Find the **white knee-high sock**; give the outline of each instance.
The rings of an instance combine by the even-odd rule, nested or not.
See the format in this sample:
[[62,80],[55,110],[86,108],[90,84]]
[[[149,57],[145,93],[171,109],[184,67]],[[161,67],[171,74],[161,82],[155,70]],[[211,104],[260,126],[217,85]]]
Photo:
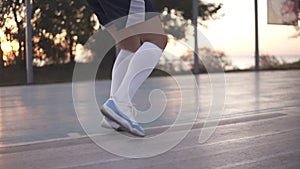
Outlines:
[[120,85],[127,70],[128,65],[130,61],[133,56],[134,53],[130,51],[123,49],[121,49],[117,57],[112,70],[112,78],[111,85],[110,96],[113,96],[115,92],[116,92]]
[[113,98],[118,102],[126,103],[130,103],[133,96],[137,90],[141,85],[147,78],[153,70],[158,62],[162,54],[162,49],[159,48],[159,47],[152,43],[148,42],[144,42],[140,48],[135,53],[130,61],[128,66],[127,71],[117,91],[114,93]]

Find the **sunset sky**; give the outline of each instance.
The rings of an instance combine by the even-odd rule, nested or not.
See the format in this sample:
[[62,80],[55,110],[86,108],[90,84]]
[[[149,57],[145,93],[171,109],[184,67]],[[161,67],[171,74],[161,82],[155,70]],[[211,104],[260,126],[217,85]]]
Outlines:
[[[203,33],[209,40],[215,49],[225,51],[226,54],[230,56],[253,56],[254,54],[254,6],[254,0],[206,0],[209,2],[223,3],[223,7],[220,11],[220,14],[224,13],[226,15],[219,20],[204,22],[208,25],[208,29],[200,28]],[[293,26],[271,25],[267,25],[267,0],[259,0],[258,2],[259,14],[259,36],[260,54],[281,55],[300,55],[300,38],[296,39],[288,38],[295,33],[295,29]]]
[[[219,15],[225,14],[224,16],[217,20],[204,21],[204,24],[208,26],[206,28],[199,26],[199,47],[206,43],[203,40],[203,35],[207,38],[213,49],[222,51],[233,60],[234,64],[240,67],[248,67],[255,62],[253,61],[255,40],[254,27],[254,0],[206,0],[206,2],[219,3],[224,4],[219,12]],[[259,38],[260,54],[265,54],[278,56],[283,58],[289,55],[292,55],[300,57],[300,38],[290,38],[295,32],[294,26],[272,25],[267,25],[267,0],[258,0],[259,30]],[[181,55],[187,50],[182,46],[168,45],[166,51],[174,55]],[[7,43],[2,43],[1,48],[6,51],[10,51],[12,46],[16,46],[19,44],[13,43],[16,45],[11,45]],[[191,32],[189,36],[186,37],[189,38],[188,46],[193,48],[193,28],[190,28]],[[4,37],[3,32],[0,32],[1,37]],[[239,58],[244,58],[244,61],[239,61]]]
[[[215,50],[223,51],[231,60],[234,65],[240,68],[248,68],[254,64],[255,40],[254,0],[208,0],[205,2],[220,3],[224,4],[219,13],[219,15],[225,14],[224,16],[217,20],[203,21],[207,28],[200,26],[198,28],[199,36],[198,34],[199,48],[204,46],[212,48]],[[289,38],[296,33],[294,26],[274,25],[267,24],[267,0],[258,0],[259,32],[259,39],[260,55],[274,55],[280,59],[283,59],[288,62],[293,62],[300,59],[300,38]],[[184,48],[182,45],[178,44],[174,47],[173,45],[168,45],[165,51],[170,53],[175,56],[183,54]],[[190,32],[187,36],[188,40],[187,45],[194,50],[194,45],[193,28],[191,27],[188,32]]]

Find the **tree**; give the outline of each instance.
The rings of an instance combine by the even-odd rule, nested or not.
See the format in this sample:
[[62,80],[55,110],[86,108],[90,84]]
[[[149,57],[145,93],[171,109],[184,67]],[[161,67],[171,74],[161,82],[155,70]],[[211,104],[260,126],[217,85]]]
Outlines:
[[200,72],[207,72],[205,71],[212,72],[222,72],[225,70],[233,69],[233,66],[231,61],[226,55],[223,51],[216,51],[206,47],[202,47],[204,48],[199,48],[199,54],[201,57],[201,59],[199,61]]
[[[2,49],[1,48],[1,47],[0,48],[0,68],[1,70],[4,66],[3,53]],[[0,42],[0,46],[1,46],[1,41]]]
[[[34,0],[32,7],[32,20],[33,36],[34,53],[36,57],[51,58],[56,63],[60,63],[66,61],[67,59],[74,60],[74,54],[73,52],[76,44],[81,43],[83,44],[91,35],[94,31],[95,22],[91,19],[93,14],[91,10],[87,6],[85,1],[79,0],[52,0],[50,1]],[[7,41],[17,41],[20,47],[18,53],[15,53],[17,62],[24,65],[25,55],[25,29],[26,25],[25,20],[25,7],[24,0],[2,0],[0,3],[0,29],[5,32]],[[186,20],[192,17],[191,9],[192,7],[192,1],[172,0],[153,0],[154,4],[161,12],[164,7],[177,9],[178,12],[182,11],[182,19]],[[202,20],[212,19],[216,18],[216,13],[221,8],[221,4],[217,5],[210,3],[204,3],[200,1],[199,10],[199,15]],[[178,32],[177,38],[183,38],[184,36],[182,27],[178,28],[174,27],[170,28],[170,33]]]
[[[84,43],[91,35],[94,31],[95,22],[91,21],[92,11],[87,6],[86,1],[76,0],[63,0],[65,1],[57,0],[46,1],[38,0],[34,0],[32,7],[32,21],[34,53],[36,55],[41,55],[45,58],[46,57],[51,58],[57,63],[63,62],[69,59],[73,62],[74,56],[73,52],[77,43]],[[19,51],[15,55],[16,64],[21,63],[25,69],[25,29],[26,25],[25,20],[25,0],[2,0],[0,3],[0,28],[5,33],[5,37],[9,42],[16,41],[19,43]]]
[[25,22],[24,24],[25,16],[24,14],[25,10],[24,0],[2,0],[0,3],[0,28],[1,26],[3,32],[5,33],[7,41],[17,41],[19,44],[19,49],[18,54],[15,55],[16,64],[25,69],[24,65],[24,61],[25,55],[24,51],[25,43]]
[[276,68],[280,66],[281,64],[279,60],[273,55],[265,55],[267,54],[259,56],[260,65],[261,69],[267,69]]
[[[193,15],[192,11],[192,7],[193,1],[191,0],[152,0],[152,1],[154,5],[159,11],[163,11],[165,9],[163,8],[174,9],[177,11],[182,11],[183,13],[183,17],[186,19],[192,19]],[[220,8],[221,10],[222,4],[207,3],[200,0],[199,1],[199,17],[203,20],[216,19],[217,17],[216,13],[217,13]]]
[[185,38],[186,29],[188,25],[188,21],[187,20],[183,18],[182,13],[183,12],[177,11],[174,9],[173,9],[169,11],[166,9],[165,9],[160,16],[161,20],[163,24],[164,30],[166,34],[170,34],[171,35],[177,39],[181,39]]
[[[231,70],[238,69],[234,66],[233,66],[231,61],[223,51],[216,51],[206,47],[198,48],[201,59],[199,59],[199,68],[200,72],[222,72],[225,70]],[[158,68],[174,73],[174,72],[179,73],[191,72],[194,68],[194,51],[190,50],[187,50],[182,56],[178,57],[169,56],[169,57],[163,55],[158,66]]]
[[[182,39],[186,37],[185,36],[186,30],[189,25],[191,25],[191,20],[193,16],[192,9],[192,0],[187,1],[177,0],[153,0],[154,4],[162,13],[160,16],[164,26],[164,29],[167,34],[171,34],[173,36],[178,39]],[[221,8],[222,4],[206,3],[199,1],[199,17],[203,20],[216,19],[220,17],[217,14],[218,10]],[[203,22],[199,22],[200,25]]]
[[[300,26],[298,25],[299,26],[295,26],[296,33],[295,31],[294,35],[292,35],[292,38],[296,38],[300,37]],[[298,2],[298,13],[299,11],[298,16],[298,21],[300,21],[300,2]]]
[[33,6],[35,22],[34,27],[35,27],[34,34],[38,40],[36,45],[42,47],[45,52],[48,56],[53,56],[61,60],[66,60],[67,55],[71,61],[74,61],[74,54],[73,52],[76,45],[78,43],[84,44],[87,39],[91,36],[94,31],[93,27],[96,23],[91,20],[93,14],[91,10],[87,7],[86,1],[78,0],[63,0],[65,1],[57,0],[46,1],[40,0],[35,0]]

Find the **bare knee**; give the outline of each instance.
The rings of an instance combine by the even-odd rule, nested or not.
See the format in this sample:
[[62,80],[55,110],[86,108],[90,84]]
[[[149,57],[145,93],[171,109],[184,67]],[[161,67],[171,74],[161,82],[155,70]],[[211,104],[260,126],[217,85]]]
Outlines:
[[168,41],[168,37],[166,35],[158,34],[144,34],[140,35],[142,42],[150,42],[156,45],[163,50],[164,50],[166,46]]
[[136,52],[141,45],[141,42],[139,37],[137,36],[131,36],[133,37],[129,37],[121,41],[118,45],[118,48],[119,46],[122,50],[123,49],[133,52],[133,53]]

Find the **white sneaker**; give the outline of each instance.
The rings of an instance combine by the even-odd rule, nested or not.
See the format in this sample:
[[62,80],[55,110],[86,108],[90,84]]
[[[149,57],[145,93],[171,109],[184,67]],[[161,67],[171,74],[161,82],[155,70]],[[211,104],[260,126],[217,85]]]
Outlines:
[[104,116],[120,125],[121,129],[126,131],[132,134],[138,136],[143,137],[145,136],[145,132],[143,128],[136,122],[134,113],[134,109],[132,105],[125,104],[117,102],[112,99],[110,99],[106,101],[101,108],[101,111]]
[[122,131],[121,126],[115,122],[109,119],[104,116],[101,122],[101,126],[105,128],[117,130],[115,131]]

